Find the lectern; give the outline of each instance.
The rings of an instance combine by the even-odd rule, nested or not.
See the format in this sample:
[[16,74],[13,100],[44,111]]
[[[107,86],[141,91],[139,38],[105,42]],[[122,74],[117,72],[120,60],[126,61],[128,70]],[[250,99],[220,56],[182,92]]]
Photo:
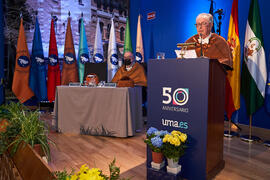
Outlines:
[[167,131],[178,130],[188,134],[188,147],[184,156],[180,158],[179,163],[182,167],[180,175],[171,175],[166,173],[166,167],[158,171],[151,168],[151,162],[152,160],[150,148],[147,149],[147,179],[178,179],[180,176],[189,179],[208,179],[214,176],[224,167],[223,152],[224,115],[225,93],[225,82],[226,72],[221,64],[217,60],[204,58],[198,58],[194,59],[175,59],[149,60],[148,65],[148,116],[147,127],[155,127],[160,130],[169,130]]

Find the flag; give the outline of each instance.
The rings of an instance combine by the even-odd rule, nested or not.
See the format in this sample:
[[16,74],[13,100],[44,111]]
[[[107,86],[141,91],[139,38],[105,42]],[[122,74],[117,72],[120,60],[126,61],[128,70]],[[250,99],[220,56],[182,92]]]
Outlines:
[[46,66],[44,58],[43,50],[42,41],[38,20],[37,16],[36,18],[35,28],[32,46],[31,62],[30,73],[29,85],[32,90],[39,101],[45,101],[47,100],[47,96],[46,73]]
[[140,15],[138,16],[137,31],[136,47],[136,61],[140,63],[144,62],[144,54],[143,41],[142,37],[141,24],[141,17]]
[[21,103],[23,103],[31,98],[34,94],[30,87],[29,86],[29,80],[30,62],[30,58],[26,41],[26,39],[23,26],[23,20],[21,17],[19,33],[17,44],[16,55],[16,61],[14,73],[13,77],[12,90],[15,95]]
[[214,11],[213,4],[213,0],[211,0],[210,8],[209,11],[209,15],[210,13],[213,17],[213,26],[211,32],[214,33],[215,33],[214,19],[214,14],[213,9]]
[[245,37],[244,50],[244,59],[242,67],[241,82],[241,92],[245,100],[246,107],[248,115],[251,115],[259,109],[263,105],[265,96],[266,76],[266,65],[264,47],[262,31],[258,1],[256,0],[251,0],[251,1],[246,29]]
[[49,58],[48,71],[47,92],[48,100],[51,102],[55,100],[55,94],[56,86],[59,86],[61,82],[60,79],[60,70],[58,58],[58,53],[56,40],[55,33],[54,25],[54,21],[52,18],[51,23],[50,39],[49,48]]
[[117,49],[115,33],[114,22],[112,17],[111,21],[111,25],[109,41],[108,50],[108,60],[107,58],[108,70],[107,81],[110,82],[114,76],[118,68],[118,60]]
[[240,50],[239,31],[238,26],[238,0],[234,0],[232,6],[230,18],[230,20],[228,32],[228,43],[230,46],[232,50],[233,60],[233,71],[228,71],[227,77],[226,80],[226,97],[225,102],[226,106],[226,110],[228,118],[231,119],[232,113],[240,108],[240,59],[241,55]]
[[79,79],[80,83],[83,83],[84,79],[84,77],[85,63],[89,62],[89,54],[87,42],[85,29],[83,21],[83,18],[81,18],[80,36],[79,46],[78,57],[78,65]]
[[154,59],[158,57],[155,57],[155,50],[154,41],[153,32],[153,28],[150,29],[150,33],[149,48],[149,54],[148,59]]
[[94,54],[93,58],[94,62],[99,63],[104,62],[103,48],[102,37],[101,31],[100,30],[99,19],[98,17],[96,28],[95,38],[94,49]]
[[266,85],[265,96],[265,106],[268,113],[270,113],[270,65],[268,62],[268,72]]
[[67,27],[65,40],[64,55],[63,67],[62,71],[61,80],[61,85],[67,85],[71,82],[79,82],[78,75],[77,65],[75,53],[73,40],[70,22],[70,18],[68,18],[68,22]]
[[3,9],[2,0],[0,2],[0,44],[1,42],[0,47],[0,60],[1,58],[0,63],[0,103],[1,105],[4,101],[4,89],[3,85],[4,81],[4,39],[3,22]]
[[130,32],[129,20],[127,17],[126,24],[125,34],[124,47],[124,55],[125,53],[126,52],[133,52],[132,47]]

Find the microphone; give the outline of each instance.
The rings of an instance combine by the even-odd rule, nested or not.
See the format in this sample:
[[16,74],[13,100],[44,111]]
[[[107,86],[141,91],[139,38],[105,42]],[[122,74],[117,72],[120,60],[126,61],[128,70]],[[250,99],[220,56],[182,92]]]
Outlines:
[[190,43],[177,43],[177,48],[186,47],[192,47],[196,45],[196,42],[192,42]]
[[200,56],[202,57],[203,55],[203,51],[202,47],[203,49],[202,44],[202,33],[199,34],[201,40],[200,45],[201,49],[200,53],[201,52]]
[[124,67],[125,71],[127,71],[127,67],[125,59],[124,61]]
[[218,14],[223,14],[223,9],[219,9],[214,12]]

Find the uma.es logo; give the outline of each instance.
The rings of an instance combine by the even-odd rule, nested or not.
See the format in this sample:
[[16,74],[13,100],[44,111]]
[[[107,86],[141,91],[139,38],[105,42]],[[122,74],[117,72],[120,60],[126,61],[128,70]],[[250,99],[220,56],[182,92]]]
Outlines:
[[162,102],[164,104],[170,104],[172,102],[173,105],[183,106],[184,105],[188,102],[189,98],[189,89],[187,88],[178,88],[173,91],[173,94],[172,92],[172,88],[170,87],[163,87],[162,94],[166,99],[163,99]]

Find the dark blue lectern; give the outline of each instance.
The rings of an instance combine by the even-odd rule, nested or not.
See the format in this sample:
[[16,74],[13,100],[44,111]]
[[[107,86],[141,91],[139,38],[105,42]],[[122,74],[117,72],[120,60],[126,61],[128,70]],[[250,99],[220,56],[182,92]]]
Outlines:
[[184,156],[180,158],[179,163],[182,167],[180,174],[176,175],[166,174],[166,167],[158,171],[151,168],[151,163],[152,159],[150,149],[147,149],[147,179],[151,180],[158,179],[179,179],[180,177],[190,179],[208,179],[214,176],[224,167],[223,152],[224,113],[225,79],[226,73],[222,65],[216,60],[204,58],[198,58],[196,59],[178,59],[150,60],[148,63],[148,116],[147,127],[155,127],[160,130],[169,130],[167,131],[178,130],[188,134],[188,148]]

